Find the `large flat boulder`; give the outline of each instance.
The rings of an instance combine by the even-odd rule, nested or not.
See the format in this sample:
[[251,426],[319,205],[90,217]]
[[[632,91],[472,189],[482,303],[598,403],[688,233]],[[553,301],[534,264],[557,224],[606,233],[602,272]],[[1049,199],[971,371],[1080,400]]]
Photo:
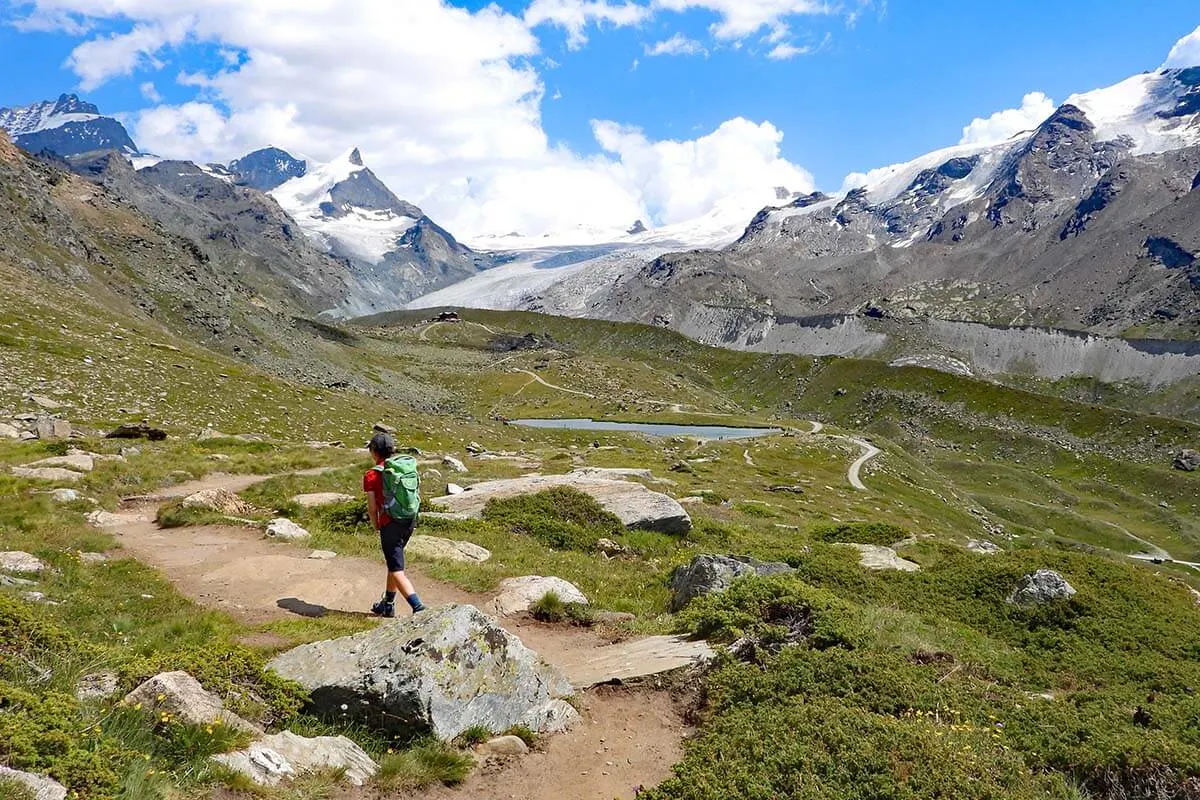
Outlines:
[[858,550],[860,555],[860,565],[867,569],[875,571],[893,571],[916,572],[920,570],[920,566],[914,562],[901,558],[893,548],[884,546],[854,543],[842,545]]
[[310,710],[322,716],[356,722],[390,734],[410,736],[429,733],[448,741],[476,725],[498,732],[523,724],[538,732],[559,728],[570,721],[561,699],[573,693],[568,680],[482,612],[470,605],[446,605],[357,635],[300,646],[275,658],[268,667],[277,673],[302,685],[310,694]]
[[694,558],[690,563],[676,568],[671,577],[672,598],[671,611],[679,611],[697,597],[726,591],[737,579],[749,576],[767,576],[792,572],[794,568],[782,563],[762,562],[749,557],[711,554],[702,554]]
[[357,498],[348,494],[333,492],[300,494],[293,497],[292,501],[304,508],[315,508],[330,505],[352,502]]
[[49,567],[45,562],[33,555],[22,551],[6,551],[0,553],[0,571],[13,573],[38,574],[48,571]]
[[490,499],[504,499],[522,495],[534,494],[558,487],[570,487],[592,496],[599,504],[619,518],[627,528],[653,530],[671,534],[687,533],[691,527],[691,518],[680,504],[671,497],[651,490],[639,483],[577,474],[533,476],[485,482],[473,485],[462,494],[450,495],[434,500],[435,504],[443,507],[450,513],[463,518],[478,518]]
[[180,504],[185,508],[200,508],[209,509],[225,515],[237,517],[249,517],[261,513],[259,509],[242,499],[234,493],[226,489],[204,489],[185,498]]
[[224,765],[261,785],[274,786],[286,778],[296,777],[318,770],[339,770],[346,781],[356,786],[362,786],[378,772],[379,767],[361,747],[345,736],[326,736],[307,738],[285,731],[278,734],[263,737],[253,743],[245,750],[214,756],[213,760]]
[[81,453],[75,453],[62,456],[52,457],[33,462],[24,466],[31,468],[40,468],[55,467],[68,469],[78,472],[92,472],[95,466],[95,460],[91,454]]
[[469,542],[421,535],[411,537],[405,549],[407,554],[435,561],[454,561],[464,563],[483,563],[489,560],[492,554],[487,549]]
[[12,467],[12,474],[17,477],[53,482],[77,482],[82,479],[83,474],[72,470],[58,467]]

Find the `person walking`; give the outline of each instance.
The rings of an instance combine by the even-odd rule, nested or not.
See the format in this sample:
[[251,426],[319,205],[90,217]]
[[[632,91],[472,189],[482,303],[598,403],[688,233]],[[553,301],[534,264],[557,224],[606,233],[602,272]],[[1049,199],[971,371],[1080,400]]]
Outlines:
[[367,506],[370,520],[379,533],[381,546],[387,569],[387,577],[383,598],[372,606],[371,614],[391,619],[396,616],[395,603],[397,594],[403,596],[414,614],[426,610],[411,581],[405,573],[405,548],[415,528],[419,506],[419,480],[414,459],[397,455],[394,439],[386,433],[378,433],[371,440],[367,448],[376,464],[364,476],[363,489],[367,496]]

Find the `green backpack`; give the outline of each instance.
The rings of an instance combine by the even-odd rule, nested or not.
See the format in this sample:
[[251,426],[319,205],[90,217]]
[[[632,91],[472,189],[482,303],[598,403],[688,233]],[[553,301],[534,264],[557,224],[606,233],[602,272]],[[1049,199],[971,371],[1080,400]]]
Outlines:
[[416,460],[409,456],[394,456],[376,468],[382,472],[384,488],[384,510],[391,518],[404,520],[416,518],[419,512],[420,504],[419,488],[420,480]]

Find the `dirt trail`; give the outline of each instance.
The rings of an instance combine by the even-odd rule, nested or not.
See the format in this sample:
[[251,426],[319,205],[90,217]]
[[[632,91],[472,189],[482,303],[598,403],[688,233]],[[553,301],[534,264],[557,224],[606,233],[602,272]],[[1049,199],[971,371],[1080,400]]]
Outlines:
[[[665,636],[631,640],[613,645],[586,629],[544,626],[528,620],[504,620],[505,627],[548,662],[559,667],[578,688],[585,707],[584,720],[571,731],[549,739],[544,750],[497,770],[483,770],[459,788],[433,793],[434,798],[512,797],[527,800],[557,800],[562,797],[605,799],[634,797],[636,786],[652,786],[669,776],[671,767],[682,757],[681,742],[689,731],[675,702],[666,693],[604,686],[590,688],[604,680],[654,674],[691,663],[707,648]],[[221,610],[251,625],[293,616],[360,615],[380,596],[383,566],[377,560],[339,556],[332,560],[309,559],[310,548],[265,540],[257,530],[216,525],[163,531],[154,521],[159,504],[206,489],[223,488],[239,492],[267,477],[218,475],[131,500],[107,528],[129,555],[161,570],[180,591],[204,606]],[[426,604],[468,603],[487,610],[491,596],[472,594],[424,575],[418,566],[409,570]]]
[[531,371],[523,369],[515,368],[513,372],[527,375],[532,379],[531,383],[535,382],[553,390],[561,392],[585,397],[591,399],[595,399],[595,395],[588,393],[559,386],[545,381],[542,377]]
[[868,487],[861,481],[861,471],[864,466],[884,452],[867,441],[859,438],[822,433],[826,427],[822,422],[810,421],[811,429],[809,435],[815,436],[822,435],[829,439],[847,441],[863,449],[863,453],[856,461],[852,463],[847,472],[847,478],[852,487],[860,491],[869,491]]

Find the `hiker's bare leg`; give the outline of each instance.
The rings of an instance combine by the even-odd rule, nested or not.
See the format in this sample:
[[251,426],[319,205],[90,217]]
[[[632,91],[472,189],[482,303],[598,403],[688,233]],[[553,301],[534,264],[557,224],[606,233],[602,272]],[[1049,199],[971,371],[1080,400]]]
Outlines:
[[407,577],[404,571],[397,571],[389,574],[388,579],[388,590],[398,592],[400,597],[406,598],[416,593],[415,587]]

